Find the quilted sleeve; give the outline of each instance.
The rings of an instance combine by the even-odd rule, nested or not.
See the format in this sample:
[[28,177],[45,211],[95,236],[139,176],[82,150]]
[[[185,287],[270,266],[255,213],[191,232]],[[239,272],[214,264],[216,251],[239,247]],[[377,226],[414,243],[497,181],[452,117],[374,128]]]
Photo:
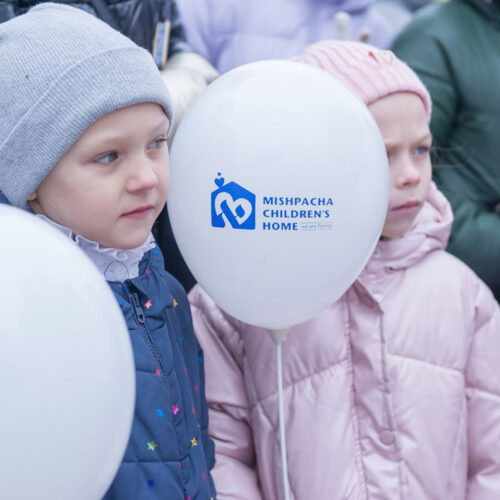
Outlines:
[[241,338],[235,327],[201,288],[198,284],[189,294],[193,317],[195,332],[203,349],[206,375],[206,395],[209,407],[209,434],[215,443],[216,462],[212,474],[219,499],[257,500],[262,499],[255,468],[255,454],[252,431],[250,423],[250,411],[242,369],[243,353]]
[[468,477],[467,500],[478,500],[500,498],[500,313],[499,308],[491,293],[481,281],[477,295],[474,333],[471,343],[466,373],[466,386],[468,417]]

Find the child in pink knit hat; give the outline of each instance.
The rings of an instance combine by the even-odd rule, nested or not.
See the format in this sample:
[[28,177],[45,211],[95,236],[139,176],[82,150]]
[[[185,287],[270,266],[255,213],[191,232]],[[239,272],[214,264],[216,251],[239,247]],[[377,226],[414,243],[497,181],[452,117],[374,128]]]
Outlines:
[[429,93],[416,74],[390,51],[378,49],[369,45],[355,42],[341,42],[330,40],[308,46],[303,53],[293,60],[323,69],[340,79],[361,98],[368,107],[376,121],[383,136],[390,164],[390,174],[391,182],[389,208],[382,234],[384,238],[402,237],[411,226],[425,202],[431,184],[431,172],[430,151],[432,139],[428,124],[431,113],[431,101]]
[[[431,110],[430,96],[414,72],[390,52],[351,42],[326,41],[308,47],[296,60],[323,69],[341,80],[366,103],[378,125],[386,146],[390,167],[390,201],[381,239],[365,269],[344,296],[314,318],[291,329],[283,346],[283,373],[288,472],[291,496],[295,500],[325,499],[495,499],[500,497],[500,310],[490,291],[467,266],[444,251],[453,221],[450,206],[431,181],[430,151],[432,138],[428,126]],[[282,499],[275,356],[274,343],[263,330],[236,320],[220,310],[199,285],[190,294],[195,330],[205,352],[211,436],[216,444],[216,464],[213,474],[220,499]]]

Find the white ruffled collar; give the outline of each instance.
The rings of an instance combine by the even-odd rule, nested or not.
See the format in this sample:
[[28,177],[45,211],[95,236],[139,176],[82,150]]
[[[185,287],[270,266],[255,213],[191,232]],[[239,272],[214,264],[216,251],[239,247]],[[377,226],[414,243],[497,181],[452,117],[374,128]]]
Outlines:
[[48,222],[62,232],[76,243],[81,249],[94,263],[102,273],[107,281],[114,281],[123,282],[128,279],[136,278],[139,274],[139,264],[145,253],[157,246],[151,233],[144,244],[136,248],[126,250],[104,247],[100,246],[99,243],[89,240],[80,235],[74,235],[70,229],[57,223],[41,214],[36,214],[36,216]]

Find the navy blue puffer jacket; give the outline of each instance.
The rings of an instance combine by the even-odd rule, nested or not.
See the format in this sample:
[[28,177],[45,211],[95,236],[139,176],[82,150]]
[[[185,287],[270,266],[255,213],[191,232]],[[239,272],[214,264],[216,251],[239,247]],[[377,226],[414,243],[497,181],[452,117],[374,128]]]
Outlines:
[[186,42],[184,30],[179,15],[176,0],[0,0],[0,22],[4,22],[25,12],[38,3],[49,1],[56,1],[80,8],[101,19],[131,39],[137,44],[149,51],[154,53],[153,44],[158,23],[169,23],[168,58],[178,53],[192,50]]
[[184,289],[164,268],[163,259],[157,247],[144,255],[139,267],[141,273],[137,278],[123,282],[111,282],[110,286],[118,300],[128,326],[135,358],[137,391],[135,415],[130,440],[122,463],[114,481],[104,498],[108,500],[140,500],[144,499],[181,500],[208,500],[215,497],[215,489],[209,472],[214,464],[214,446],[207,433],[208,415],[204,389],[204,367],[202,350],[194,335],[190,310]]

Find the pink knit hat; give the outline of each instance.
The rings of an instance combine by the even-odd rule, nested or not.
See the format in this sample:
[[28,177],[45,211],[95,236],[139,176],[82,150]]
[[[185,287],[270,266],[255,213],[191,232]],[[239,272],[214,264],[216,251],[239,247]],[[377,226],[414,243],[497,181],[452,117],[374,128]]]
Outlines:
[[329,73],[340,78],[368,105],[387,95],[399,92],[409,92],[417,94],[422,100],[429,120],[431,115],[431,99],[427,90],[419,78],[409,66],[400,60],[390,50],[381,50],[367,44],[349,41],[325,40],[308,46],[301,55],[293,58],[294,61],[302,62],[325,70]]

